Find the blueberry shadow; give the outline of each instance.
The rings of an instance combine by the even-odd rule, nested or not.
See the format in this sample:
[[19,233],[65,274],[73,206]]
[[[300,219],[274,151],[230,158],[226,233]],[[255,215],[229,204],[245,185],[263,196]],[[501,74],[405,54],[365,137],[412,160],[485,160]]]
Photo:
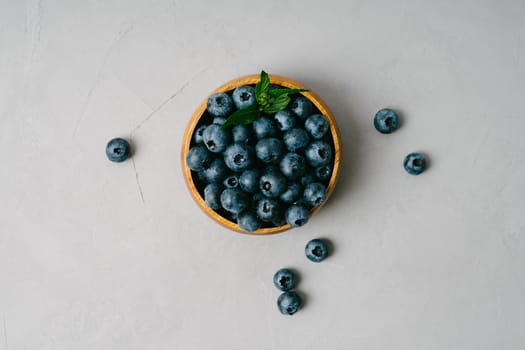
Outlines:
[[304,309],[308,304],[310,300],[308,294],[307,294],[302,291],[298,290],[294,290],[294,291],[301,299],[301,304],[300,309]]
[[420,154],[421,152],[424,156],[426,161],[426,170],[424,171],[430,170],[433,166],[433,159],[430,155],[429,152],[425,151],[421,151]]
[[138,152],[137,151],[139,148],[135,139],[130,138],[126,137],[122,137],[127,140],[130,146],[130,153],[129,157],[131,157],[136,156]]
[[321,239],[325,242],[328,249],[328,253],[327,258],[329,258],[336,254],[336,249],[334,244],[332,240],[327,238],[322,237]]

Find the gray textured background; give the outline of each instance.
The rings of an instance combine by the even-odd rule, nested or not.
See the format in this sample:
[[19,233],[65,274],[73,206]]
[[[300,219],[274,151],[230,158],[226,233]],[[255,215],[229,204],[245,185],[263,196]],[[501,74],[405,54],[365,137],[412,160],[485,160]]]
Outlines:
[[[525,128],[525,1],[516,1],[228,1],[114,0],[98,1],[32,0],[0,0],[0,322],[0,350],[90,349],[393,349],[523,349],[525,345],[525,204],[525,146],[522,133]],[[341,179],[329,203],[303,228],[270,237],[251,237],[229,232],[205,217],[191,200],[180,173],[179,152],[184,128],[193,110],[210,91],[231,78],[264,70],[299,80],[320,94],[335,113],[345,145]],[[301,275],[299,290],[306,296],[306,307],[293,317],[280,316],[274,304],[279,293],[272,285],[273,271],[284,266],[297,269]],[[104,146],[111,137],[131,135],[137,151],[132,162],[115,165],[105,159]],[[388,137],[377,133],[371,125],[374,112],[387,105],[403,112],[403,128]],[[321,265],[308,262],[302,253],[306,241],[317,236],[331,239],[335,253]],[[432,158],[431,170],[418,177],[408,176],[402,169],[403,156],[412,151],[424,151]]]

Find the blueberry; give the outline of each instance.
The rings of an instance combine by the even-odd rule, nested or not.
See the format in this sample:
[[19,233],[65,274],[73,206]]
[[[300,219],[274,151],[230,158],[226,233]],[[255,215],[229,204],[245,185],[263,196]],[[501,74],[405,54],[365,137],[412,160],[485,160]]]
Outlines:
[[289,224],[293,227],[298,227],[302,226],[307,223],[309,215],[309,210],[304,205],[300,204],[295,204],[290,206],[285,213],[285,217],[288,224]]
[[252,207],[253,211],[257,212],[259,201],[266,198],[262,193],[258,192],[257,192],[252,195],[251,205],[251,209]]
[[374,126],[379,133],[387,134],[391,133],[398,128],[399,120],[398,114],[394,111],[390,109],[386,108],[378,111],[374,118]]
[[309,144],[305,150],[305,156],[307,161],[309,165],[313,167],[317,167],[325,165],[329,163],[332,159],[332,150],[329,144],[323,141],[317,140]]
[[193,136],[193,140],[195,144],[199,144],[203,142],[203,135],[205,128],[206,130],[207,125],[199,125],[195,130]]
[[330,165],[325,165],[315,169],[315,174],[319,180],[326,181],[331,178],[332,172],[332,166]]
[[304,186],[308,185],[310,183],[315,182],[318,180],[316,176],[315,172],[311,171],[307,171],[299,180],[300,184]]
[[251,141],[252,135],[251,127],[248,125],[244,124],[240,124],[232,127],[232,131],[233,139],[234,142],[242,142],[246,143]]
[[214,117],[213,122],[212,120],[212,124],[215,124],[220,126],[225,122],[227,118],[223,117]]
[[238,215],[237,222],[240,228],[245,231],[248,232],[252,232],[256,230],[260,227],[260,222],[256,214],[253,213],[249,211],[245,211]]
[[227,117],[234,109],[234,104],[230,96],[225,93],[215,93],[210,96],[207,101],[207,111],[212,115],[216,117]]
[[296,292],[292,291],[283,292],[279,297],[277,301],[277,305],[280,312],[284,315],[293,315],[298,311],[301,306],[302,302],[300,296]]
[[255,147],[256,156],[262,161],[266,163],[271,163],[279,160],[282,154],[282,143],[279,139],[275,138],[267,138],[258,141]]
[[203,181],[210,183],[217,183],[222,182],[227,175],[228,169],[224,162],[221,158],[215,158],[210,164],[206,164],[203,168],[199,173],[199,178]]
[[289,179],[293,180],[301,176],[305,173],[306,167],[306,163],[304,158],[300,155],[294,152],[290,152],[285,155],[280,162],[280,169],[282,173]]
[[287,131],[291,129],[295,126],[296,122],[296,118],[291,111],[287,110],[281,110],[275,114],[274,119],[278,128],[283,132]]
[[313,105],[312,104],[307,98],[303,96],[299,96],[291,102],[290,107],[290,108],[296,115],[302,119],[304,119],[308,117],[311,113],[313,109]]
[[323,115],[319,114],[313,114],[307,118],[305,122],[304,127],[311,137],[315,139],[322,139],[329,129],[329,123]]
[[245,193],[241,190],[237,188],[226,188],[222,193],[220,199],[222,207],[227,211],[234,214],[238,214],[245,210],[249,205],[249,201]]
[[207,205],[211,208],[215,210],[219,209],[221,208],[220,197],[223,190],[223,186],[217,183],[211,183],[206,186],[204,190],[204,199]]
[[255,89],[253,87],[244,85],[238,87],[234,90],[232,95],[233,101],[237,109],[243,109],[251,106],[256,103],[255,93]]
[[203,141],[206,146],[211,152],[218,153],[223,152],[230,143],[231,139],[231,136],[228,130],[221,130],[220,126],[216,124],[212,124],[205,129],[203,133]]
[[424,155],[420,153],[410,153],[405,157],[404,162],[403,164],[405,169],[409,174],[414,175],[418,175],[425,171],[426,169],[426,159]]
[[260,177],[259,182],[259,188],[262,194],[270,198],[274,198],[278,197],[286,190],[287,184],[286,178],[278,171],[267,171]]
[[282,202],[287,203],[291,203],[295,202],[301,198],[303,194],[303,189],[301,185],[297,182],[292,182],[290,183],[289,183],[285,191],[279,197]]
[[231,175],[227,177],[224,179],[223,184],[226,188],[235,188],[239,186],[239,180],[237,176],[235,175]]
[[254,153],[252,147],[244,143],[234,143],[227,147],[224,153],[224,159],[225,163],[232,171],[239,172],[244,170],[251,166],[255,158],[253,154]]
[[257,139],[263,139],[267,137],[277,136],[276,135],[278,130],[273,121],[266,117],[262,117],[257,119],[252,123],[253,130]]
[[326,197],[326,187],[322,184],[318,182],[308,183],[305,188],[303,194],[303,198],[306,203],[312,206],[317,206],[321,204],[325,201]]
[[307,133],[304,129],[300,128],[293,128],[288,131],[284,134],[283,139],[285,145],[289,151],[295,152],[295,151],[305,147],[309,143],[309,138]]
[[282,226],[286,224],[286,221],[284,217],[284,213],[281,212],[283,211],[278,211],[278,212],[277,216],[270,222],[272,223],[274,227],[278,227]]
[[268,198],[263,198],[257,202],[256,215],[263,221],[270,222],[277,218],[280,210],[279,203],[275,200]]
[[246,191],[244,192],[252,193],[256,192],[259,188],[259,183],[260,173],[258,169],[248,169],[250,170],[246,170],[240,175],[239,180],[239,184],[242,190]]
[[288,269],[284,268],[282,268],[277,271],[274,275],[273,280],[274,284],[279,290],[284,291],[288,291],[294,288],[296,283],[296,281],[294,273]]
[[325,241],[321,239],[313,239],[306,244],[305,251],[306,257],[310,260],[314,262],[320,262],[324,260],[328,255],[328,247]]
[[129,142],[121,138],[115,138],[110,140],[106,146],[106,155],[109,160],[113,162],[122,162],[126,160],[130,156],[131,152],[131,148]]
[[211,156],[207,148],[202,145],[191,147],[186,156],[186,164],[191,170],[198,171],[202,170],[206,166],[211,162]]

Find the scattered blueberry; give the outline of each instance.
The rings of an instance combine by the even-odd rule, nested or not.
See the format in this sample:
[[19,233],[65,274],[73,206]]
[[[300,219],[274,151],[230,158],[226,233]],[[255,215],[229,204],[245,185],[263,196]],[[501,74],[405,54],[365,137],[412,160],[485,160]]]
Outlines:
[[253,148],[245,143],[234,143],[227,147],[224,153],[224,160],[227,167],[233,171],[238,172],[242,171],[246,169],[251,166],[255,158],[253,154]]
[[131,152],[131,148],[129,143],[125,139],[119,138],[115,138],[110,140],[106,146],[106,154],[108,159],[113,162],[122,162],[126,160],[130,156]]
[[278,308],[280,312],[284,315],[293,315],[298,311],[301,306],[302,302],[300,296],[296,292],[292,291],[283,292],[279,297],[277,301]]
[[310,166],[317,167],[325,165],[329,163],[332,159],[332,150],[329,144],[323,141],[317,140],[309,144],[306,149],[305,152],[306,159]]
[[253,130],[257,139],[263,139],[268,137],[272,137],[276,135],[278,130],[276,126],[273,122],[273,121],[266,117],[261,117],[257,119],[252,123]]
[[397,129],[399,121],[398,114],[394,111],[390,109],[386,108],[378,111],[374,118],[374,126],[379,133],[387,134],[391,133]]
[[306,97],[302,96],[298,96],[297,98],[292,101],[290,105],[290,109],[299,117],[303,119],[307,118],[311,113],[313,109],[313,105],[312,104]]
[[258,141],[255,147],[256,156],[262,161],[266,163],[271,163],[276,161],[280,159],[283,150],[282,143],[279,139],[275,138],[267,138]]
[[276,122],[278,128],[283,132],[287,131],[291,129],[295,126],[296,122],[296,118],[291,111],[287,110],[281,110],[275,114],[274,119]]
[[306,203],[312,206],[317,206],[321,204],[325,201],[326,197],[326,187],[322,184],[318,182],[308,183],[304,189],[303,198]]
[[249,206],[249,201],[245,193],[241,190],[237,188],[226,188],[222,193],[220,199],[222,207],[229,212],[235,214],[239,214]]
[[191,147],[186,156],[186,163],[191,170],[198,171],[202,170],[206,166],[211,162],[211,156],[207,148],[202,145]]
[[287,209],[285,216],[287,223],[294,227],[298,227],[302,226],[307,223],[309,215],[309,210],[304,205],[298,204],[294,204]]
[[294,273],[288,269],[284,268],[282,268],[277,271],[274,275],[273,280],[274,284],[279,290],[284,291],[288,291],[294,288],[296,283],[296,281]]
[[219,153],[224,151],[231,141],[231,136],[228,130],[222,130],[220,126],[216,124],[212,124],[205,129],[203,133],[203,141],[206,146],[211,152],[215,153]]
[[255,93],[255,89],[253,87],[244,85],[238,87],[234,90],[232,95],[233,101],[237,109],[243,109],[251,106],[256,103]]
[[223,190],[223,186],[217,183],[210,183],[205,187],[204,192],[204,198],[207,205],[211,208],[215,210],[219,209],[221,208],[220,197]]
[[305,173],[306,167],[306,163],[304,157],[294,152],[290,152],[283,157],[280,162],[280,169],[283,175],[284,175],[289,179],[293,180],[301,176]]
[[306,119],[304,127],[311,137],[315,139],[319,139],[323,138],[326,133],[329,129],[329,124],[325,117],[320,114],[313,114]]
[[293,128],[286,132],[283,137],[283,141],[285,145],[289,151],[294,152],[305,147],[309,143],[309,138],[307,133],[304,129],[300,128]]
[[260,227],[260,222],[257,216],[253,213],[249,211],[244,211],[238,215],[237,222],[240,228],[243,230],[248,232],[252,232],[256,230]]
[[239,179],[239,184],[240,186],[245,192],[252,193],[256,192],[259,188],[259,184],[260,172],[258,169],[250,169],[245,171],[241,174],[241,175]]
[[212,115],[216,117],[227,117],[234,109],[234,104],[230,96],[225,93],[215,93],[210,96],[207,101],[207,111]]
[[310,260],[314,262],[320,262],[324,260],[328,255],[328,247],[324,240],[320,239],[313,239],[306,244],[305,251],[306,257]]
[[409,174],[414,175],[418,175],[425,171],[426,169],[427,164],[426,163],[426,159],[424,155],[420,153],[410,153],[405,157],[404,162],[403,164],[405,169]]

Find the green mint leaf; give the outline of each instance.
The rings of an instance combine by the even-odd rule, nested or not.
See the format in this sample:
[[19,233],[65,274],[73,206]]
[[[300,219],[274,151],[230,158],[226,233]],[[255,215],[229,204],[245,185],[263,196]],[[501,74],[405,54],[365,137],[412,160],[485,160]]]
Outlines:
[[264,112],[269,114],[271,113],[275,113],[284,109],[289,104],[290,100],[291,100],[289,96],[285,95],[282,95],[274,99],[272,104],[264,109]]
[[260,113],[259,106],[255,104],[251,106],[244,109],[238,110],[229,116],[226,121],[222,124],[221,129],[223,130],[227,128],[227,127],[231,125],[246,124],[250,123],[254,121],[260,117]]
[[306,89],[295,89],[283,88],[279,88],[281,89],[277,89],[271,90],[268,92],[270,96],[274,97],[278,97],[282,95],[288,95],[296,93],[305,92],[310,91]]
[[268,74],[263,70],[262,70],[260,75],[260,79],[257,83],[255,87],[255,95],[257,100],[259,101],[263,96],[267,94],[267,91],[270,84],[270,82]]

